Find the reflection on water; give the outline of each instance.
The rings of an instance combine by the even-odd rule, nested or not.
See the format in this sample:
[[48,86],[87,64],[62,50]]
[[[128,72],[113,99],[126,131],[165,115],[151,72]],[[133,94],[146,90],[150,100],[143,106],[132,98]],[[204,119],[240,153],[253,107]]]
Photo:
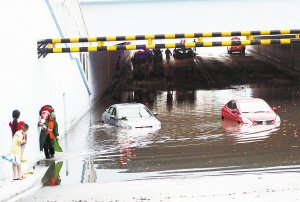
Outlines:
[[54,159],[53,161],[48,162],[51,164],[47,170],[44,176],[41,181],[42,181],[43,186],[53,186],[60,185],[61,181],[60,174],[61,169],[63,165],[63,163],[62,161],[55,163]]
[[267,138],[271,136],[272,132],[274,132],[280,129],[278,125],[253,125],[249,126],[249,124],[243,124],[235,122],[228,120],[223,120],[222,122],[222,126],[226,133],[229,137],[234,139],[235,142],[240,143],[255,142],[262,141]]
[[89,158],[89,159],[84,161],[83,166],[83,170],[82,174],[83,174],[81,179],[81,183],[92,183],[96,182],[97,177],[96,175],[95,166],[94,168],[94,163],[93,159]]

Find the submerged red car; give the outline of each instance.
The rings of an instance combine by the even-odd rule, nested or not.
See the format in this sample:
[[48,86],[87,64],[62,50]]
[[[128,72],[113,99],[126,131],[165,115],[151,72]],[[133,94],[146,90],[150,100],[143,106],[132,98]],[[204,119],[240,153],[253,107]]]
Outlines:
[[[230,54],[234,53],[232,52],[237,52],[241,54],[245,55],[245,51],[246,47],[242,45],[238,45],[240,46],[231,46],[227,47],[227,52]],[[240,38],[238,37],[234,37],[230,40],[233,41],[240,41]]]
[[226,119],[234,121],[236,121],[239,123],[254,125],[262,124],[263,125],[269,125],[273,124],[279,126],[281,121],[280,118],[275,112],[278,108],[272,108],[263,100],[259,98],[238,98],[240,99],[235,99],[231,100],[226,104],[222,107],[221,113],[222,119]]

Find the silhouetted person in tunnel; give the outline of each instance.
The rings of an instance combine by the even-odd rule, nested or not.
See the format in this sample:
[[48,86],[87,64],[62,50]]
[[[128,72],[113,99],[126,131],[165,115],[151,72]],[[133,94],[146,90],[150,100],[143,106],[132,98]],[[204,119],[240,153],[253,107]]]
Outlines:
[[171,51],[167,48],[165,51],[165,52],[167,63],[168,65],[170,62],[170,56],[172,56],[172,55]]
[[195,43],[195,47],[193,49],[194,52],[196,52],[196,40],[194,38],[193,42]]

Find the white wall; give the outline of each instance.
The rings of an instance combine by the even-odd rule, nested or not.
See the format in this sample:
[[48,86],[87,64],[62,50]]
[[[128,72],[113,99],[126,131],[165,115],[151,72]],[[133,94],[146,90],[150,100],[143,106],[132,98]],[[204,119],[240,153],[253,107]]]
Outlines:
[[[11,140],[11,132],[8,124],[12,119],[11,113],[15,109],[21,110],[21,119],[30,125],[28,139],[28,143],[25,148],[29,162],[23,165],[24,170],[32,165],[40,158],[44,157],[43,153],[39,152],[39,134],[37,123],[39,118],[38,113],[41,106],[45,104],[51,104],[55,109],[59,126],[60,135],[65,131],[64,124],[66,120],[70,128],[89,108],[89,95],[78,68],[76,61],[71,59],[69,54],[50,54],[44,58],[38,59],[37,54],[37,40],[45,38],[61,37],[51,14],[45,0],[14,0],[1,2],[0,15],[1,22],[0,43],[3,46],[0,49],[0,70],[1,74],[0,85],[0,91],[1,95],[0,104],[0,155],[9,151]],[[0,179],[9,178],[12,174],[11,165],[0,159]],[[63,96],[64,92],[66,96],[66,114],[67,120],[64,119],[64,101]]]

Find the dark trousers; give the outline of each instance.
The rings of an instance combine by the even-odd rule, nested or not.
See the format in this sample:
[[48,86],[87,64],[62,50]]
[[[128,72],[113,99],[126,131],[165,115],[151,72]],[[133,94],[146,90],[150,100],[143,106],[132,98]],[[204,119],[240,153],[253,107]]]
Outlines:
[[48,134],[43,147],[44,149],[45,156],[48,160],[50,158],[50,154],[52,157],[55,153],[54,146],[53,148],[54,142],[54,140],[49,138],[51,137]]

